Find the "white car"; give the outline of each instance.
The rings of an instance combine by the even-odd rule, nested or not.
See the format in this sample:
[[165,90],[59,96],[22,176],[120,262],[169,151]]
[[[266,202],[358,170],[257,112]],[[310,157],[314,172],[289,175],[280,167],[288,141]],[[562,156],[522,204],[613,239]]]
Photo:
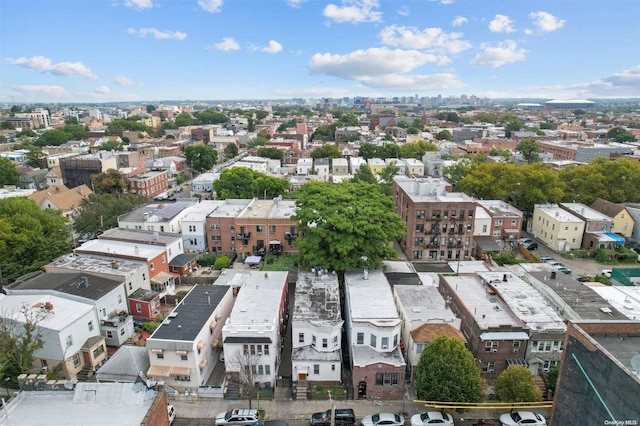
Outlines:
[[420,414],[416,414],[411,417],[411,426],[439,425],[453,426],[454,424],[452,416],[450,414],[437,411],[432,411],[426,412]]
[[174,421],[176,416],[176,414],[175,409],[173,405],[169,404],[167,406],[169,421],[170,426]]
[[527,411],[518,411],[510,413],[501,415],[499,419],[501,426],[518,426],[522,425],[529,426],[527,425],[538,426],[546,426],[546,421],[544,417],[536,413],[531,412]]
[[226,412],[223,412],[216,415],[215,424],[218,426],[243,426],[257,424],[260,420],[258,409],[234,409]]
[[612,270],[602,270],[601,273],[601,275],[603,275],[608,278],[611,278],[612,272]]
[[378,413],[373,415],[368,416],[364,416],[361,420],[361,426],[404,426],[405,422],[404,417],[398,414],[388,413]]

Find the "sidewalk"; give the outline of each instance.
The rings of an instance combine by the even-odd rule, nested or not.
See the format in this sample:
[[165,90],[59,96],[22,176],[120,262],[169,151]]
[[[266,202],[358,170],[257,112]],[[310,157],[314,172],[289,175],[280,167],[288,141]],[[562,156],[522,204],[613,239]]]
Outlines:
[[[295,422],[307,421],[312,413],[326,410],[331,408],[331,402],[326,400],[286,401],[260,400],[253,400],[251,407],[265,411],[265,420],[285,420]],[[177,418],[214,418],[217,413],[236,408],[249,408],[249,401],[233,401],[221,399],[199,399],[195,401],[185,399],[183,394],[178,401],[168,396],[168,402],[176,408]],[[426,411],[439,411],[435,409],[429,409],[420,404],[407,400],[378,401],[356,400],[349,400],[345,401],[335,401],[336,408],[352,408],[359,420],[364,416],[379,412],[405,413],[405,420],[409,423],[410,417],[414,414]],[[449,412],[456,421],[456,425],[465,426],[474,424],[479,419],[492,420],[497,424],[498,417],[503,413],[509,411],[481,410],[472,410],[464,413]],[[542,409],[534,410],[548,417],[548,410]]]

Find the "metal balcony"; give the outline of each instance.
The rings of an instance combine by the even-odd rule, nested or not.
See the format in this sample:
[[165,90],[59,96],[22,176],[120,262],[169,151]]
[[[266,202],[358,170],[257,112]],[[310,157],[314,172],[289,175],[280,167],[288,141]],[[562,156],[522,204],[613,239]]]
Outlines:
[[236,234],[236,238],[242,240],[249,240],[251,236],[251,235],[250,231],[249,233],[240,233]]

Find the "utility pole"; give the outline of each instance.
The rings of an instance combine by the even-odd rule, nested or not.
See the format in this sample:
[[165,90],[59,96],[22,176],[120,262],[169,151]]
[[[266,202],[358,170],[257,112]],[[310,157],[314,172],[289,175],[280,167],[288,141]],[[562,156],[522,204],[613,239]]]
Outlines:
[[329,389],[328,391],[329,399],[331,403],[330,420],[330,426],[335,426],[335,403],[333,399],[332,400],[331,390]]

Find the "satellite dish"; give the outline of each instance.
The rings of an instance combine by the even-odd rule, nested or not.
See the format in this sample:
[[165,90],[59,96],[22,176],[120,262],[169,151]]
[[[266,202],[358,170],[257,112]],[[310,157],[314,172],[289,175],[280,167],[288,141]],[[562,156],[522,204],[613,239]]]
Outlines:
[[640,375],[640,355],[636,355],[632,357],[630,361],[631,365],[634,370],[636,374]]
[[73,390],[74,386],[74,384],[73,382],[69,380],[64,383],[64,388],[68,390]]

